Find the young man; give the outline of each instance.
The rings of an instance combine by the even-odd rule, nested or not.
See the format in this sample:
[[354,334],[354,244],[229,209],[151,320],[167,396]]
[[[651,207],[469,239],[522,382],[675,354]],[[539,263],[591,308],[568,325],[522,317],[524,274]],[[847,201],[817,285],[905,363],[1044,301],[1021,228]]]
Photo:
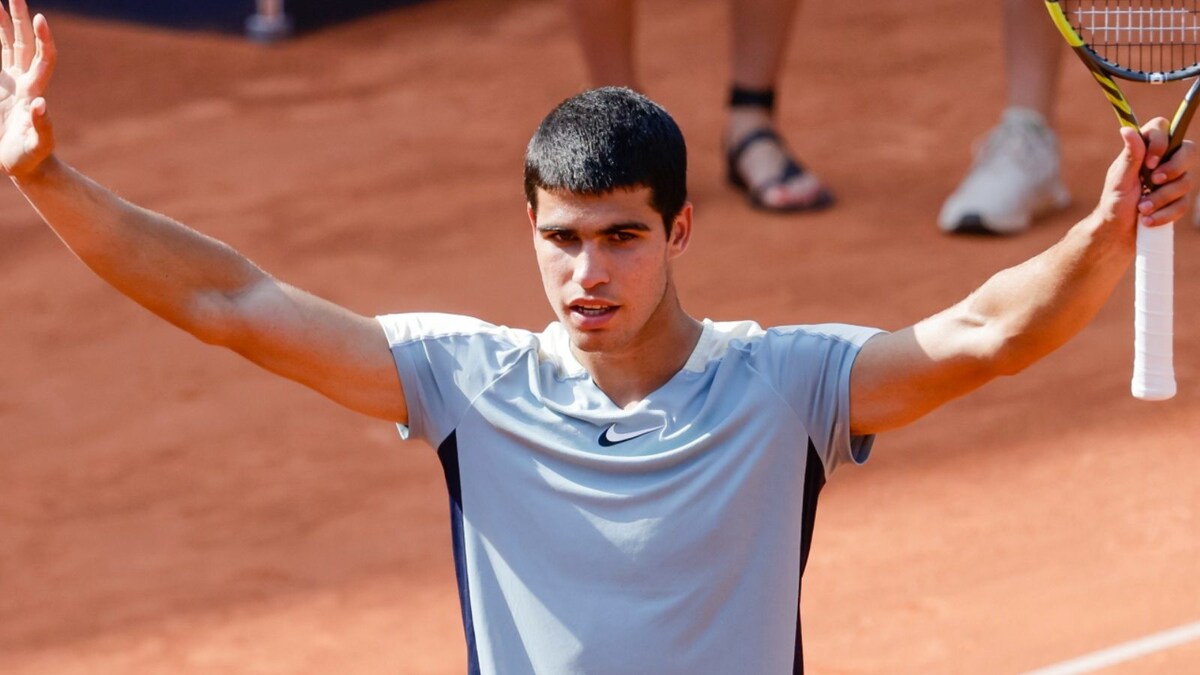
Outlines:
[[[454,548],[471,673],[781,673],[802,671],[798,596],[819,489],[839,465],[866,461],[875,433],[904,424],[1000,375],[1014,373],[1064,342],[1094,316],[1132,260],[1135,221],[1157,226],[1181,215],[1195,152],[1190,144],[1159,166],[1166,139],[1164,119],[1122,134],[1124,150],[1112,166],[1098,207],[1050,250],[994,277],[963,302],[896,334],[842,325],[760,328],[751,322],[696,321],[682,310],[672,281],[672,261],[688,249],[693,211],[686,199],[686,154],[682,135],[665,110],[628,89],[589,90],[550,112],[529,143],[525,174],[531,232],[545,291],[559,320],[540,333],[497,327],[472,318],[430,314],[363,317],[280,282],[228,247],[168,219],[124,202],[57,159],[43,95],[54,66],[55,48],[45,18],[30,19],[23,0],[11,0],[12,20],[0,15],[5,77],[0,82],[0,166],[68,246],[101,277],[155,313],[209,343],[227,347],[354,410],[395,422],[438,449],[451,499]],[[1143,197],[1138,170],[1151,166],[1157,190]]]

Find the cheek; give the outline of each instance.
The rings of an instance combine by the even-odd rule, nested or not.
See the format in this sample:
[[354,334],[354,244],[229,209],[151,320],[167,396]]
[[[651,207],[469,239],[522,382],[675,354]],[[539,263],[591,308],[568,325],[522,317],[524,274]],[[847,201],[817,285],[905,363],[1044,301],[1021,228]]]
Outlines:
[[571,274],[569,258],[558,251],[539,248],[536,252],[536,258],[543,284],[548,292],[561,286],[564,279],[569,279]]
[[627,267],[631,281],[636,281],[641,285],[649,288],[658,285],[667,275],[668,265],[665,259],[656,251],[644,251],[631,258]]

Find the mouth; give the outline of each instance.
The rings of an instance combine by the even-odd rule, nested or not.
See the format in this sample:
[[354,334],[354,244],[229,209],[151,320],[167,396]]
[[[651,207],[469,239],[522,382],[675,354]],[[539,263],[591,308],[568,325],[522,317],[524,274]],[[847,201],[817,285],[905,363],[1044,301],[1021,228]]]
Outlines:
[[580,301],[568,305],[570,311],[579,321],[582,327],[587,328],[598,327],[604,323],[616,313],[620,306],[597,301]]

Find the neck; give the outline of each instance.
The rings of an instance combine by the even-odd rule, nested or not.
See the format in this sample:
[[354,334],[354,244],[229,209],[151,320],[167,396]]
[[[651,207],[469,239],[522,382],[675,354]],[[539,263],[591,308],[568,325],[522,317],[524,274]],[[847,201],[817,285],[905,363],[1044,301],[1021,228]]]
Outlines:
[[575,357],[589,373],[596,384],[614,403],[623,408],[642,399],[662,386],[684,367],[695,348],[702,331],[701,323],[684,312],[672,295],[628,346],[618,351],[584,352],[571,347]]

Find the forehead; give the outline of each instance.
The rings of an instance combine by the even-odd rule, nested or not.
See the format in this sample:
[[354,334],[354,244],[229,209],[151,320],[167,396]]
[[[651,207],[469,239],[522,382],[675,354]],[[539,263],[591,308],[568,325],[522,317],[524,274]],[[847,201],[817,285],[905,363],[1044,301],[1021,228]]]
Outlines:
[[549,191],[539,188],[537,194],[537,225],[541,227],[550,226],[579,228],[591,226],[603,227],[622,222],[639,222],[649,225],[662,220],[651,205],[652,191],[644,186],[617,190],[602,194],[582,194],[558,190]]

